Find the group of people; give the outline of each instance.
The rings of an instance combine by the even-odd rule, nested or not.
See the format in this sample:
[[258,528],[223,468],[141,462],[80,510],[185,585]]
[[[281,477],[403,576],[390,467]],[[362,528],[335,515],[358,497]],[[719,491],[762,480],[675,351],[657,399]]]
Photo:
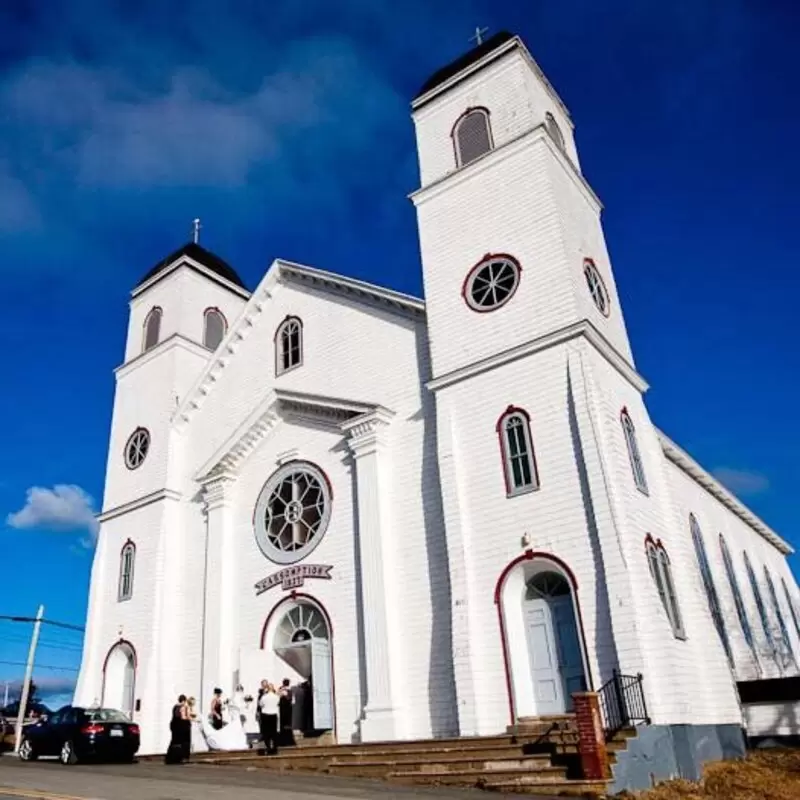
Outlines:
[[[229,750],[248,749],[248,740],[244,728],[246,718],[243,709],[252,698],[244,696],[243,686],[239,685],[231,701],[224,700],[222,689],[215,687],[206,722],[198,719],[195,699],[181,694],[172,709],[170,724],[171,741],[165,758],[166,763],[182,763],[189,760],[191,752],[205,752],[209,750]],[[267,755],[277,754],[279,747],[295,745],[292,721],[292,693],[289,679],[284,679],[279,689],[267,680],[262,680],[258,695],[255,713],[261,738]]]

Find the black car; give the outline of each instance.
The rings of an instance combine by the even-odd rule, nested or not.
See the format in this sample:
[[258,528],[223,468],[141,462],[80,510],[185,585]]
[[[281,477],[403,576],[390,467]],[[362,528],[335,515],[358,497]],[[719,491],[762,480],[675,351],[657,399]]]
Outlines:
[[86,709],[66,705],[48,717],[24,727],[19,752],[20,759],[26,761],[34,760],[40,756],[58,756],[62,764],[70,765],[87,759],[133,761],[140,744],[140,728],[123,712],[111,709],[99,708]]

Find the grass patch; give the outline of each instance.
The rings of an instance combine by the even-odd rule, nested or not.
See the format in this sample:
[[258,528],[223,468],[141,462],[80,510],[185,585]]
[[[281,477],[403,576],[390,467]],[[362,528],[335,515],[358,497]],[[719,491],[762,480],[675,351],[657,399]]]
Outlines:
[[635,793],[623,793],[621,797],[637,798],[637,800],[798,800],[800,796],[800,749],[771,749],[753,752],[741,761],[726,761],[710,763],[705,767],[703,780],[697,782],[678,780],[665,782],[648,791]]

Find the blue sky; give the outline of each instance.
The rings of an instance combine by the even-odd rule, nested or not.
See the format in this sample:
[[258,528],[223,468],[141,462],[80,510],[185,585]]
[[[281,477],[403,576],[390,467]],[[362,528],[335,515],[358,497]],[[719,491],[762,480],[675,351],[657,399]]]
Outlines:
[[[367,0],[106,3],[99,0],[20,1],[0,5],[0,280],[5,336],[0,412],[6,424],[0,455],[0,527],[5,563],[2,614],[34,614],[40,601],[51,618],[82,625],[92,554],[85,494],[101,499],[116,365],[122,360],[129,289],[152,264],[186,240],[192,218],[203,218],[203,244],[230,261],[252,287],[276,255],[420,294],[421,281],[414,213],[406,195],[418,182],[409,102],[427,75],[463,52],[476,24],[520,33],[573,114],[584,173],[605,204],[605,228],[638,367],[652,385],[647,404],[656,423],[710,469],[715,469],[772,526],[798,545],[798,427],[794,408],[800,367],[793,320],[798,292],[795,185],[800,177],[797,153],[796,51],[800,15],[791,2],[688,0],[541,0],[537,2],[409,0],[391,5]],[[38,662],[64,669],[39,671],[39,681],[58,691],[79,664],[79,635],[47,629]],[[27,628],[0,622],[0,661],[23,661]],[[44,488],[22,518],[6,516],[22,510],[31,487]],[[19,677],[21,667],[0,663],[0,679]]]

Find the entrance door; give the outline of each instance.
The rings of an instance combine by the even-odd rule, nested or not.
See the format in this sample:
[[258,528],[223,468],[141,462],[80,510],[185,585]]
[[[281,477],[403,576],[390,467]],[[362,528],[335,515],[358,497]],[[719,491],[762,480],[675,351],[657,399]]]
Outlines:
[[130,647],[124,642],[116,645],[108,656],[105,667],[103,695],[102,701],[104,706],[121,711],[132,716],[134,708],[135,670],[134,656]]
[[569,584],[563,576],[554,572],[541,572],[534,576],[527,587],[524,611],[536,711],[538,715],[564,713],[572,708],[572,692],[586,690],[582,654],[573,605],[573,600]]
[[525,620],[533,682],[535,705],[537,714],[557,714],[565,710],[559,671],[558,656],[550,607],[546,600],[538,598],[526,602]]
[[311,679],[313,701],[313,716],[315,730],[331,730],[333,725],[332,683],[330,641],[319,639],[311,639],[312,670]]

